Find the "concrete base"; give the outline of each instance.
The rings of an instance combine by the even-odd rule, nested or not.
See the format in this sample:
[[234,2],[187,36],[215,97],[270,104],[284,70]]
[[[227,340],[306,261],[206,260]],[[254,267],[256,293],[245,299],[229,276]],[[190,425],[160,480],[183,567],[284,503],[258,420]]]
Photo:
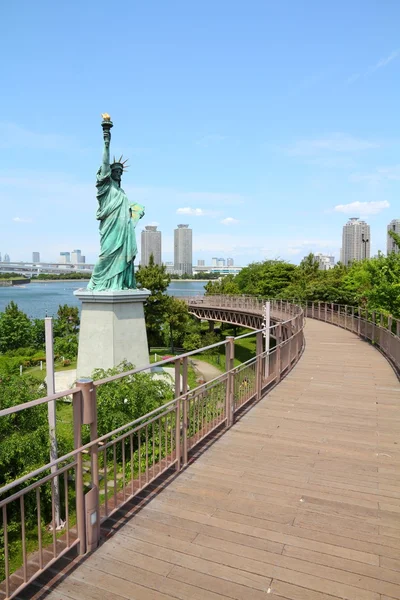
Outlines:
[[77,367],[77,378],[84,377],[90,377],[95,368],[109,369],[116,366],[125,360],[131,363],[137,368],[143,367],[149,364],[149,357],[143,305],[150,293],[147,289],[96,292],[83,289],[79,289],[73,293],[82,301],[82,306]]

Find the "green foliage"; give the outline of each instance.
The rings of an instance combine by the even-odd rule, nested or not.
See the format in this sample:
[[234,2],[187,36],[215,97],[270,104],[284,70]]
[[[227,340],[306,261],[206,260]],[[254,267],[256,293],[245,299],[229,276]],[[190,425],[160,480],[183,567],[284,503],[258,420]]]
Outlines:
[[169,284],[171,280],[170,276],[167,274],[165,265],[155,265],[153,255],[151,255],[148,266],[144,267],[140,266],[136,274],[136,280],[140,287],[148,289],[151,293],[145,304],[145,314],[147,333],[149,346],[157,346],[163,343],[163,325],[165,321],[169,303],[169,298],[166,293]]
[[33,335],[33,330],[31,321],[25,313],[19,310],[17,304],[12,301],[6,307],[4,312],[0,314],[0,351],[5,352],[9,350],[13,350],[23,346],[28,346],[32,343]]
[[44,349],[45,343],[45,324],[44,319],[34,319],[32,322],[32,344],[34,348],[40,349]]
[[[173,385],[163,380],[155,379],[151,374],[143,373],[133,374],[118,380],[97,387],[98,429],[99,435],[103,435],[144,415],[167,402],[173,398]],[[124,362],[118,366],[107,371],[100,369],[94,370],[93,379],[101,379],[124,372],[134,368],[131,364]]]
[[[223,281],[209,282],[206,287],[206,293],[233,293],[257,295],[267,298],[282,298],[301,302],[312,301],[322,301],[353,306],[360,306],[391,315],[396,318],[400,318],[400,254],[394,253],[387,256],[380,254],[374,258],[353,263],[347,267],[339,263],[332,269],[325,271],[319,270],[314,255],[310,254],[302,260],[299,267],[280,260],[268,260],[262,263],[254,263],[245,268],[229,282],[232,291],[228,292],[223,286]],[[393,239],[400,241],[400,237],[393,232],[389,232]]]
[[78,307],[70,306],[65,304],[59,306],[57,313],[57,317],[55,318],[53,328],[55,337],[67,337],[78,332],[80,322],[79,315],[79,311]]
[[393,239],[397,248],[397,252],[400,248],[400,235],[395,232],[392,230],[388,230],[388,232],[389,236]]
[[171,353],[174,353],[174,346],[178,347],[182,347],[190,318],[187,306],[185,302],[176,298],[171,296],[172,297],[167,297],[168,301],[166,304],[166,322],[165,333],[169,340],[171,348]]
[[232,294],[236,294],[240,293],[240,289],[239,285],[236,280],[235,276],[231,275],[227,275],[216,281],[209,281],[205,287],[206,293],[211,294],[225,294],[227,295]]
[[71,334],[70,336],[57,338],[54,341],[54,354],[57,359],[64,357],[64,359],[74,360],[77,356],[78,352],[78,336]]
[[183,347],[185,351],[185,352],[189,352],[193,351],[202,347],[202,337],[200,333],[191,333],[188,335],[186,335],[184,340]]
[[294,273],[296,269],[295,265],[279,260],[268,260],[260,263],[253,263],[247,267],[241,270],[234,280],[239,288],[240,293],[258,295],[265,297],[275,298],[281,296],[286,287],[290,284]]
[[60,274],[47,274],[41,273],[34,278],[41,280],[82,280],[89,280],[91,274],[90,272],[86,273],[78,272],[67,272]]

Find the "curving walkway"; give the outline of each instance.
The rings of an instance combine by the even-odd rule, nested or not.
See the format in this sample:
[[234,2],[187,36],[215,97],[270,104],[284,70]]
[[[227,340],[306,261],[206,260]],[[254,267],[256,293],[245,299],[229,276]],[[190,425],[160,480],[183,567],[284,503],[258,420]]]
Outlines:
[[62,581],[46,598],[50,600],[85,599],[185,600],[268,599],[318,600],[339,598],[367,600],[388,600],[400,596],[400,385],[390,366],[379,352],[350,333],[330,325],[308,319],[306,330],[307,346],[303,357],[287,378],[214,444],[192,465]]

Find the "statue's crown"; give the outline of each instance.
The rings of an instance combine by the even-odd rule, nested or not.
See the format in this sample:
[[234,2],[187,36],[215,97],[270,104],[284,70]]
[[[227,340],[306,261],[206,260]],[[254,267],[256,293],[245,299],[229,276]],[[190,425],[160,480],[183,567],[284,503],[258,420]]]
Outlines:
[[113,163],[110,166],[111,170],[118,168],[120,168],[124,171],[127,170],[127,169],[129,165],[126,165],[128,159],[124,160],[126,161],[122,161],[123,156],[122,154],[117,162],[114,155],[113,159]]

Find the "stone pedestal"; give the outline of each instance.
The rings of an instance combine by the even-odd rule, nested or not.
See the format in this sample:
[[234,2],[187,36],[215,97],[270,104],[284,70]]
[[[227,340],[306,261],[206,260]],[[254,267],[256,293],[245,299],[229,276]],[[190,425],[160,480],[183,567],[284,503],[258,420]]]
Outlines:
[[149,358],[144,313],[144,303],[150,294],[149,290],[94,291],[79,289],[73,293],[81,300],[82,304],[77,370],[77,378],[84,377],[90,377],[94,369],[98,368],[109,369],[116,366],[125,360],[131,363],[137,368],[149,365]]

